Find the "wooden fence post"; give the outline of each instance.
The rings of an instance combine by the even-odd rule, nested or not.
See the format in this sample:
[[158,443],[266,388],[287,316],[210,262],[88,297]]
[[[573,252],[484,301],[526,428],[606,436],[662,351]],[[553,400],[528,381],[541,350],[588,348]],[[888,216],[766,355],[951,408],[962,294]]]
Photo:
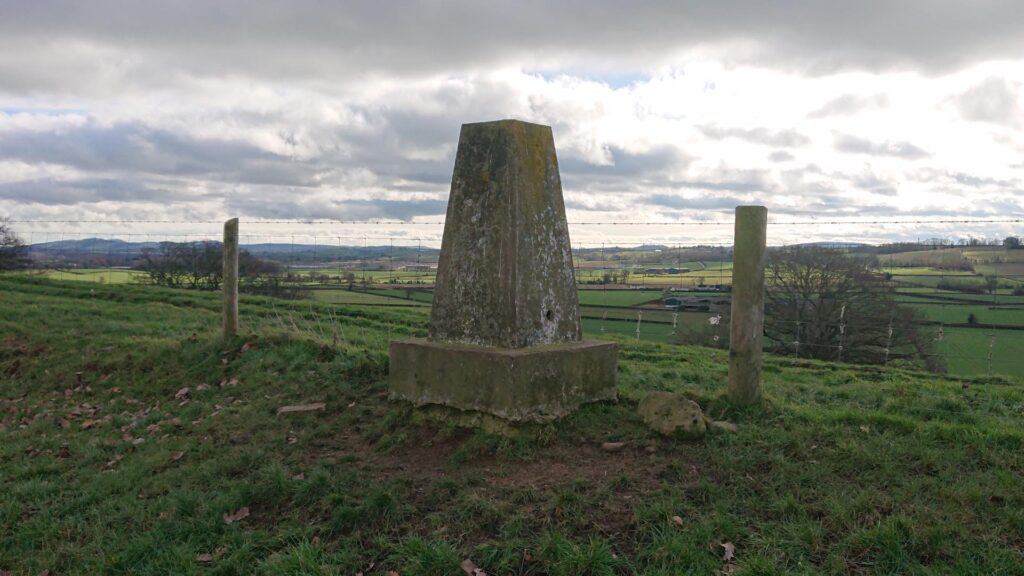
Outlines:
[[735,220],[731,309],[728,384],[728,394],[731,401],[741,404],[753,404],[761,401],[763,327],[764,323],[765,275],[767,210],[764,206],[738,206],[735,211]]
[[239,276],[238,272],[239,262],[239,222],[236,217],[225,222],[224,226],[223,247],[223,290],[224,296],[223,319],[223,334],[226,339],[234,338],[238,332],[238,288]]

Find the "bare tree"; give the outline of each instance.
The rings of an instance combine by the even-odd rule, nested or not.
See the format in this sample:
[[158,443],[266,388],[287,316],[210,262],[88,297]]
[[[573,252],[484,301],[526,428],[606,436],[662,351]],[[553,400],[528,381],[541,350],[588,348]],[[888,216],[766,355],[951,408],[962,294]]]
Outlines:
[[28,247],[14,231],[6,217],[0,220],[0,271],[9,271],[28,268],[31,262],[28,255]]
[[143,252],[143,262],[141,268],[147,272],[154,284],[172,287],[183,287],[209,289],[216,289],[220,286],[222,271],[222,252],[220,244],[215,242],[193,242],[185,243],[165,242],[160,244],[159,250],[147,250]]
[[933,352],[932,339],[920,330],[914,310],[896,305],[893,292],[881,275],[871,271],[868,260],[852,256],[841,250],[817,247],[795,246],[774,251],[770,256],[766,272],[765,334],[767,343],[774,352],[812,358],[860,363],[881,363],[891,360],[908,360],[939,372],[942,368]]

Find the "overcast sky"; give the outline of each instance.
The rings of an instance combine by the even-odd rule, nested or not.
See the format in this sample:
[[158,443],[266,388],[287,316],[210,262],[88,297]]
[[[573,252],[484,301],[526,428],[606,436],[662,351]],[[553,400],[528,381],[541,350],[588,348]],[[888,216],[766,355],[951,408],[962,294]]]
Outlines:
[[[553,126],[570,222],[729,220],[736,204],[767,204],[774,220],[1024,217],[1024,3],[1018,1],[862,1],[570,2],[488,1],[386,2],[119,1],[67,2],[0,0],[0,214],[16,219],[218,220],[226,218],[438,221],[443,219],[459,129],[463,123],[514,117]],[[962,233],[996,236],[1021,229],[1004,225],[968,230],[961,226],[858,228],[821,227],[815,234],[906,237]],[[697,229],[575,226],[572,237],[579,242],[615,241],[623,236],[672,242],[700,237]],[[401,237],[437,236],[439,226],[372,226],[371,232]],[[120,230],[175,232],[174,225],[133,225]],[[26,224],[21,228],[84,231],[82,226]],[[366,228],[333,226],[331,234],[367,234]]]

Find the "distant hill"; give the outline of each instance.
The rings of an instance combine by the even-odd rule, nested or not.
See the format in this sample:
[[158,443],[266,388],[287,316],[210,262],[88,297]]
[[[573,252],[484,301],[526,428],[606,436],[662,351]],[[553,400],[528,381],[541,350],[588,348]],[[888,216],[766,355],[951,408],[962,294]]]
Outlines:
[[873,247],[873,245],[863,243],[847,242],[825,241],[819,241],[817,242],[812,242],[795,244],[790,246],[797,246],[816,247],[834,249],[857,249]]
[[[397,260],[421,259],[434,260],[439,253],[439,249],[401,246],[361,246],[278,243],[242,244],[241,248],[263,259],[293,262],[313,262],[391,258]],[[103,256],[110,258],[125,259],[139,258],[145,250],[158,250],[162,242],[132,242],[116,239],[87,238],[75,240],[64,240],[31,244],[29,248],[29,254],[38,259],[51,259],[59,257],[62,261],[71,262],[81,259],[91,260]],[[219,245],[219,241],[207,241]]]

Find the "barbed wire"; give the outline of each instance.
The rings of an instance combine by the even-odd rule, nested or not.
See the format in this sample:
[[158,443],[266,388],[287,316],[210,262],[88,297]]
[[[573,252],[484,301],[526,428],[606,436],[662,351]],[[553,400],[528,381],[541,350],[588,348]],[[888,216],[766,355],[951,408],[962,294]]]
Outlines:
[[[940,224],[1015,224],[1024,223],[1024,216],[1018,217],[994,219],[883,219],[861,220],[815,220],[769,221],[768,225],[785,226],[824,225],[917,225]],[[446,220],[428,221],[412,221],[383,219],[371,220],[309,219],[283,219],[279,220],[240,220],[240,224],[253,225],[311,225],[316,224],[331,225],[444,225]],[[184,220],[120,219],[59,220],[41,219],[8,219],[10,223],[37,224],[187,224],[218,225],[223,224],[223,220]],[[720,226],[735,225],[733,220],[714,221],[696,220],[687,221],[584,221],[568,222],[569,225],[589,226],[593,225],[624,226]]]

